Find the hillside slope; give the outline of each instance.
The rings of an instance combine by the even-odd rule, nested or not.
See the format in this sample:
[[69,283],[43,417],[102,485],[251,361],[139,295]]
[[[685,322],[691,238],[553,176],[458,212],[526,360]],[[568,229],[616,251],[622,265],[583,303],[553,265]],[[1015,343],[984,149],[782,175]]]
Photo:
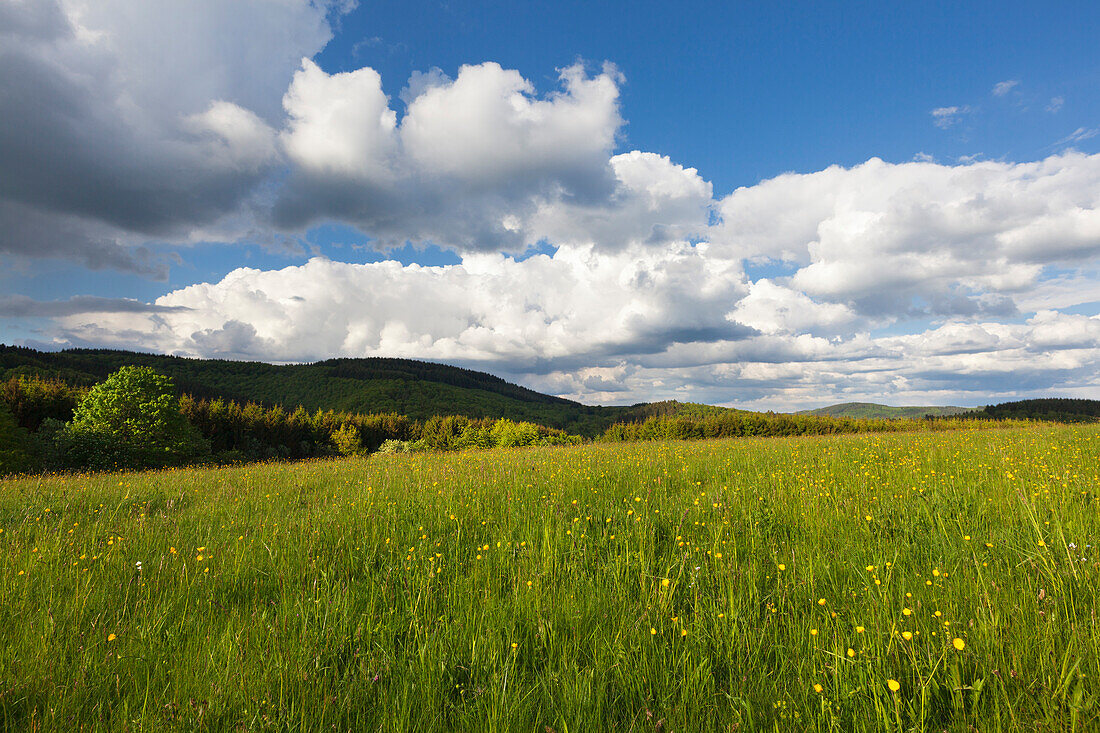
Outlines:
[[794,414],[818,416],[845,417],[868,419],[886,419],[921,418],[927,415],[938,416],[948,416],[972,412],[978,408],[973,408],[953,406],[892,406],[873,403],[852,402],[833,405],[815,409],[800,411]]
[[707,414],[725,409],[670,401],[619,407],[591,406],[530,390],[487,373],[434,363],[391,358],[333,359],[309,364],[289,365],[187,358],[116,350],[78,349],[46,353],[22,347],[0,345],[0,380],[23,374],[61,379],[75,385],[92,385],[124,365],[146,365],[173,378],[178,389],[199,398],[220,398],[292,409],[300,405],[312,412],[319,409],[363,413],[396,413],[423,420],[434,415],[464,415],[529,421],[583,435],[597,435],[614,422],[643,420],[649,417]]

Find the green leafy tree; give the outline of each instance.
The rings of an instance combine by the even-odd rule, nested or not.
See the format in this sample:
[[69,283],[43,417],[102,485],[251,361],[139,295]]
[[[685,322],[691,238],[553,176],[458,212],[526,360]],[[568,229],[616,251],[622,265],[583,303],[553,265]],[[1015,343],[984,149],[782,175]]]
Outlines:
[[181,412],[179,401],[170,378],[158,373],[150,367],[124,366],[87,392],[77,406],[72,421],[55,436],[62,454],[68,449],[72,455],[65,461],[97,468],[113,467],[143,467],[181,463],[209,452],[209,446]]
[[333,432],[331,438],[333,444],[341,455],[358,455],[365,452],[361,437],[359,431],[356,426],[350,423],[346,423],[338,429]]

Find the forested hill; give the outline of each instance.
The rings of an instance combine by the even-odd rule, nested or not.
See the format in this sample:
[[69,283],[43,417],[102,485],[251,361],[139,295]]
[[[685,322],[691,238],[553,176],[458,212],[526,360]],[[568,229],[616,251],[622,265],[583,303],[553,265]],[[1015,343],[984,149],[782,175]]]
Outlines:
[[597,407],[542,394],[483,372],[414,360],[382,358],[336,359],[302,365],[272,365],[268,363],[197,359],[115,350],[87,349],[45,352],[23,347],[0,345],[0,381],[22,374],[61,379],[72,385],[91,386],[125,365],[149,366],[172,378],[179,391],[200,398],[220,398],[292,409],[300,405],[313,412],[318,409],[360,413],[395,413],[423,420],[435,415],[460,415],[529,421],[583,435],[597,435],[614,422],[720,411],[724,408],[668,402],[641,404],[628,407]]
[[874,403],[851,402],[838,404],[820,408],[800,411],[794,414],[817,416],[846,417],[865,419],[918,419],[929,415],[938,417],[955,415],[972,412],[978,408],[973,408],[953,406],[892,406]]

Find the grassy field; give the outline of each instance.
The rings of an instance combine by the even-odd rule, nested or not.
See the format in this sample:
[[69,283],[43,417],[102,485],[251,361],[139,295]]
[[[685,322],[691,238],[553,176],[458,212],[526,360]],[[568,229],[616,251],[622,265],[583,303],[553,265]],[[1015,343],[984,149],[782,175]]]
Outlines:
[[18,479],[0,482],[0,724],[4,730],[489,730],[493,731],[1006,730],[1096,730],[1100,724],[1100,629],[1096,617],[1100,561],[1100,427],[1044,427],[1008,430],[613,445],[386,456],[208,470]]

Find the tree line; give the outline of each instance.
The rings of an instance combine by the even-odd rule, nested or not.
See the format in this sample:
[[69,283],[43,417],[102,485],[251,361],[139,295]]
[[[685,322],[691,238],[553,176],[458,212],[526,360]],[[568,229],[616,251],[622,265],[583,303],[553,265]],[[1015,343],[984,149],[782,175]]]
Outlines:
[[365,454],[377,451],[453,450],[480,447],[569,444],[582,440],[554,428],[503,418],[470,418],[463,416],[435,416],[421,422],[399,414],[362,414],[328,410],[307,411],[300,406],[293,410],[217,398],[196,398],[187,394],[178,397],[171,379],[148,367],[126,365],[92,388],[34,376],[15,376],[0,384],[0,474],[40,470],[68,470],[159,467],[208,462],[215,463]]
[[[19,373],[0,383],[0,474],[32,471],[159,467],[198,463],[220,463],[392,452],[440,451],[498,447],[577,444],[587,439],[548,426],[505,418],[437,415],[421,420],[394,412],[371,414],[334,410],[272,407],[220,397],[180,395],[172,379],[147,366],[126,365],[93,386]],[[1000,405],[967,416],[917,419],[874,419],[751,412],[673,402],[656,403],[620,408],[621,419],[593,439],[608,442],[839,434],[949,429],[986,421],[1025,417],[1069,421],[1100,415],[1100,403],[1087,400],[1036,400]]]
[[778,437],[909,431],[933,428],[946,429],[958,426],[957,420],[950,423],[934,419],[917,420],[907,419],[874,419],[731,411],[693,416],[651,417],[638,422],[613,424],[603,435],[603,439],[610,442],[628,442],[654,440],[680,440],[743,437]]

